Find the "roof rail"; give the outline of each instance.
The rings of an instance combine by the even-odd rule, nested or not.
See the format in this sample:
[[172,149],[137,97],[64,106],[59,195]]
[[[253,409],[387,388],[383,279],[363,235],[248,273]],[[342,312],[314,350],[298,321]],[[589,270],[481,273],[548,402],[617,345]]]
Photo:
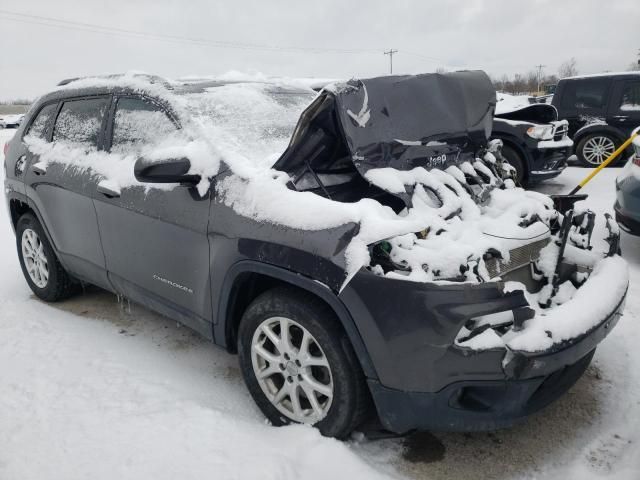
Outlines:
[[89,78],[106,79],[119,79],[126,76],[138,78],[145,80],[152,84],[160,84],[169,89],[173,88],[170,82],[166,79],[160,76],[142,73],[127,74],[123,73],[117,74],[96,75],[81,77],[76,77],[64,79],[57,84],[57,86],[65,86],[77,81]]

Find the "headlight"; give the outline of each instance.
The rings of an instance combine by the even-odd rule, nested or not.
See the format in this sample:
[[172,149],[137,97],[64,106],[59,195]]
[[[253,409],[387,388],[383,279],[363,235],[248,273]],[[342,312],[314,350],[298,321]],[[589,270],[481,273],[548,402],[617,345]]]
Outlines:
[[528,128],[527,133],[532,138],[539,140],[549,140],[553,139],[553,125],[541,125],[539,126],[533,126]]

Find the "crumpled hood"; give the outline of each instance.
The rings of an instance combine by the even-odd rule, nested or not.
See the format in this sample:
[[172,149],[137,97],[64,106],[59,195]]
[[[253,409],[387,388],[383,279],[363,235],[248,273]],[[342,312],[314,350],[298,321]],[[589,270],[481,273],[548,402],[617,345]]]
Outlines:
[[300,145],[309,140],[309,125],[322,113],[331,108],[334,134],[342,138],[357,169],[363,176],[369,169],[390,167],[400,170],[409,170],[417,166],[428,168],[443,168],[463,161],[461,153],[466,152],[472,156],[479,146],[486,144],[490,135],[496,99],[495,90],[488,76],[482,71],[466,71],[452,73],[378,77],[364,80],[356,79],[326,87],[302,115],[288,149],[273,167],[279,170],[292,171],[303,159],[294,153],[301,150]]

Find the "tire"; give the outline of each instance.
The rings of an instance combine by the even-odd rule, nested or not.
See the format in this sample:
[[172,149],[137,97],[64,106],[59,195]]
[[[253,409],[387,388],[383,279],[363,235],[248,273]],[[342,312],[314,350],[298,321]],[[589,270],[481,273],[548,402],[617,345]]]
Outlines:
[[[19,218],[16,227],[16,242],[19,260],[25,278],[29,286],[35,295],[46,302],[55,302],[67,298],[75,292],[77,285],[72,278],[63,268],[56,256],[40,223],[32,213],[26,213]],[[37,273],[29,273],[29,269]],[[43,271],[47,272],[46,279]],[[38,268],[38,262],[42,268]]]
[[[300,423],[312,424],[325,436],[343,438],[347,436],[365,420],[369,411],[370,399],[365,379],[355,354],[347,337],[332,310],[325,304],[314,296],[293,288],[278,287],[261,294],[249,306],[242,317],[238,333],[238,348],[240,367],[249,390],[256,403],[271,423],[276,426]],[[285,347],[281,336],[283,324],[287,324],[291,348]],[[265,333],[265,325],[282,346],[278,349]],[[310,337],[308,352],[313,355],[305,357],[301,339]],[[270,354],[272,361],[268,360],[256,351],[258,347]],[[292,394],[298,396],[299,416],[296,415]],[[316,401],[314,407],[305,392],[310,390]],[[260,381],[256,372],[272,371]],[[281,391],[289,392],[282,395],[280,401],[276,398]],[[316,390],[310,386],[320,387],[318,383],[322,383],[322,389]],[[327,396],[319,390],[332,392]],[[307,381],[311,377],[315,384]]]
[[523,185],[526,183],[527,173],[525,161],[517,151],[507,145],[503,145],[502,150],[502,154],[506,161],[515,168],[516,172],[516,179],[515,177],[516,184]]
[[[576,155],[581,165],[592,168],[599,166],[603,161],[621,145],[619,139],[609,134],[603,133],[594,133],[584,136],[578,143],[576,149]],[[612,164],[616,164],[624,155],[622,155]]]

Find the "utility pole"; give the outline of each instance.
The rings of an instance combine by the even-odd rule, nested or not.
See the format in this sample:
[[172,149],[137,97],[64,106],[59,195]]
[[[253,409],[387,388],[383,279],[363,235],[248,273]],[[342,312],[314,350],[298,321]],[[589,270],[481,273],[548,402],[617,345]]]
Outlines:
[[541,64],[536,66],[537,70],[538,70],[537,75],[537,92],[535,93],[539,93],[540,91],[541,78],[542,74],[542,69],[547,66]]
[[388,51],[382,52],[386,55],[389,55],[390,61],[390,74],[394,73],[393,72],[393,63],[392,58],[393,60],[393,55],[399,51],[396,49],[391,49]]

